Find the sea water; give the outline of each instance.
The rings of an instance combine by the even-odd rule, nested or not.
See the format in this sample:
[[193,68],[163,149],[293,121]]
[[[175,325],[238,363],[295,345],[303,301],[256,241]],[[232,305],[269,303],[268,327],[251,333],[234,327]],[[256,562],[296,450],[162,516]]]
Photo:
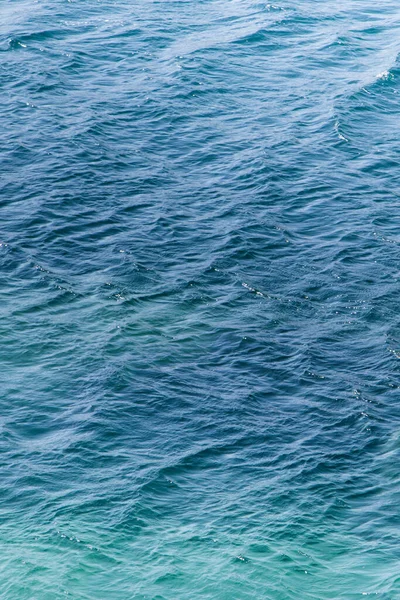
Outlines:
[[1,140],[0,157],[1,500],[0,505],[0,597],[6,600],[266,600],[400,599],[400,129],[400,7],[394,0],[277,0],[273,4],[250,0],[3,0],[0,9]]

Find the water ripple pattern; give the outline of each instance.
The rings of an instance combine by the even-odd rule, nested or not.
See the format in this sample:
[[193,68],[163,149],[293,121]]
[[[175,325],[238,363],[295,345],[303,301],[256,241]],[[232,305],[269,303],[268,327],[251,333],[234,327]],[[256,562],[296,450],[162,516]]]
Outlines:
[[254,0],[3,0],[0,10],[1,128],[0,169],[1,359],[1,411],[0,597],[9,600],[348,600],[400,598],[400,315],[400,143],[400,8],[394,0],[277,1],[274,5]]

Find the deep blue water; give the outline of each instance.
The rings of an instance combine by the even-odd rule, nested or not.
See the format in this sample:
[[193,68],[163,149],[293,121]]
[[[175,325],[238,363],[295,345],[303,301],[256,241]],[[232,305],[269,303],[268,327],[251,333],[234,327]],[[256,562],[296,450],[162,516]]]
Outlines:
[[308,600],[376,598],[382,600],[400,599],[400,134],[400,7],[394,0],[277,0],[277,5],[248,0],[58,0],[3,0],[0,9],[0,192],[1,332],[0,597],[9,600]]

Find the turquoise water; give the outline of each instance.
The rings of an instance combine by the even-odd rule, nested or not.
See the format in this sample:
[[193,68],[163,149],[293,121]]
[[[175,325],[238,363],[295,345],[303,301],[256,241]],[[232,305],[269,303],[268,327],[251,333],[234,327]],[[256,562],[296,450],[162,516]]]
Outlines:
[[0,597],[9,600],[192,600],[400,599],[400,435],[399,370],[400,346],[400,144],[400,10],[395,0],[280,1],[273,5],[250,0],[100,0],[3,0],[0,12],[0,57],[2,96],[0,116],[1,405]]

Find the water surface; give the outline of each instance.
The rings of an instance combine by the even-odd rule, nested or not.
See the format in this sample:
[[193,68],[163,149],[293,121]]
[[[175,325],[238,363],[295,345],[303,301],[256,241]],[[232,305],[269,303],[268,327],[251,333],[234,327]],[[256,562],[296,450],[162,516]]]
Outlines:
[[275,5],[249,0],[109,1],[4,0],[0,12],[1,125],[0,170],[0,241],[1,416],[0,596],[8,600],[189,600],[355,600],[365,597],[393,600],[400,597],[399,559],[400,447],[399,365],[400,351],[400,149],[399,145],[400,49],[400,10],[393,0],[280,1]]

